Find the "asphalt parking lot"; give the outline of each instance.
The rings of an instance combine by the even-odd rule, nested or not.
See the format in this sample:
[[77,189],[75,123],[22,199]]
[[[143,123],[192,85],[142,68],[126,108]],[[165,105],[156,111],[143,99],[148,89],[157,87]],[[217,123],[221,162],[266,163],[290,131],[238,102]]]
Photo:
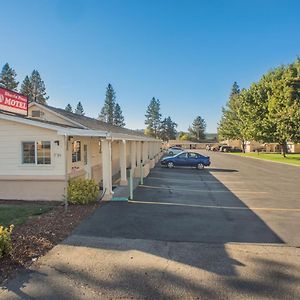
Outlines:
[[298,232],[300,228],[300,187],[299,182],[300,168],[243,158],[221,153],[201,152],[211,155],[212,163],[211,167],[200,170],[189,168],[176,168],[170,169],[156,166],[144,181],[144,185],[138,187],[134,192],[134,201],[127,203],[110,203],[104,206],[99,210],[91,221],[95,221],[94,227],[87,224],[82,226],[80,230],[96,236],[168,241],[224,243],[232,242],[251,243],[270,243],[300,246],[300,236]]
[[300,189],[299,182],[300,168],[237,157],[229,154],[206,152],[212,157],[212,166],[203,170],[184,168],[166,169],[157,165],[144,181],[144,185],[138,186],[134,193],[134,200],[130,202],[111,202],[104,204],[74,231],[72,235],[52,250],[28,271],[7,284],[4,291],[0,292],[0,299],[25,299],[29,298],[58,299],[93,299],[97,297],[103,299],[297,299],[300,293],[300,238],[298,233],[300,228]]

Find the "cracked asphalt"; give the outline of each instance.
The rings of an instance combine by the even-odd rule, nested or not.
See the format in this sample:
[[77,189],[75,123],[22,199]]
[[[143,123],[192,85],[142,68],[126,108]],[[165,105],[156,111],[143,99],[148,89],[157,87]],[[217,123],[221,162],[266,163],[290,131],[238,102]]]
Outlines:
[[212,159],[212,166],[204,170],[154,168],[144,183],[135,190],[133,202],[111,202],[103,205],[74,231],[66,240],[37,261],[28,272],[22,273],[1,288],[0,299],[202,299],[299,299],[300,291],[300,238],[298,233],[300,228],[300,189],[299,182],[300,168],[238,157],[226,154],[209,152]]

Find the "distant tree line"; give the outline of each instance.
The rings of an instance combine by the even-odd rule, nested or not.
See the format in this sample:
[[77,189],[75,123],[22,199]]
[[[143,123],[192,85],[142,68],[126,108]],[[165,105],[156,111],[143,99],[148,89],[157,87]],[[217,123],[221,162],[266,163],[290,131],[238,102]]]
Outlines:
[[[98,116],[98,119],[111,125],[114,125],[119,127],[123,127],[125,126],[124,117],[120,106],[116,101],[116,94],[111,84],[109,83],[106,90],[106,93],[103,107],[102,107],[101,111]],[[79,115],[84,115],[84,110],[81,102],[79,101],[74,112],[75,113]],[[66,111],[73,112],[73,108],[69,103],[65,108]]]
[[[16,79],[17,75],[16,71],[7,63],[4,65],[0,74],[0,86],[7,89],[18,92],[28,97],[29,102],[35,102],[41,104],[46,105],[49,98],[47,95],[46,90],[45,84],[37,70],[33,70],[30,76],[25,76],[20,88],[18,90],[19,83]],[[124,117],[120,105],[116,103],[116,99],[115,92],[111,84],[108,85],[105,98],[104,105],[99,115],[99,119],[109,124],[114,125],[121,127],[125,127]],[[74,111],[70,103],[64,109],[69,112],[73,112],[79,115],[84,115],[84,109],[81,101],[79,101]]]
[[252,140],[264,143],[277,143],[281,146],[283,157],[287,152],[287,141],[298,143],[300,142],[300,60],[299,58],[294,62],[287,65],[283,65],[276,68],[263,75],[259,81],[254,83],[247,89],[240,89],[237,83],[234,83],[228,100],[226,105],[222,110],[222,117],[219,123],[218,130],[219,139],[235,139],[240,140],[245,148],[245,142]]
[[[154,138],[158,138],[164,141],[168,141],[176,138],[178,133],[176,129],[178,125],[172,120],[170,116],[166,117],[162,119],[160,111],[160,100],[153,97],[150,102],[147,108],[145,116],[145,126],[146,124],[145,134]],[[192,124],[189,128],[187,133],[182,132],[179,138],[197,142],[202,140],[205,138],[205,134],[206,124],[204,119],[199,116],[195,118]]]

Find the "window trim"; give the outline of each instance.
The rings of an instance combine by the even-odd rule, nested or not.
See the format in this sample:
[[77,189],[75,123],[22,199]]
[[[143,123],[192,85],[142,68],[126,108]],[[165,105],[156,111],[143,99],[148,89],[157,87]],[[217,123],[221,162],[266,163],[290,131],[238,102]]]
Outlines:
[[[82,161],[82,154],[83,156],[82,146],[83,144],[81,140],[74,140],[71,145],[72,149],[71,150],[72,164],[81,163]],[[77,160],[73,161],[73,154],[74,144],[78,142],[80,144],[79,149],[80,156],[78,160],[77,161],[78,155],[76,155],[76,159]]]
[[[21,156],[20,154],[21,160],[21,166],[37,166],[42,167],[49,166],[53,166],[53,152],[52,141],[50,140],[24,140],[22,141],[21,142]],[[38,164],[37,145],[38,142],[49,142],[50,144],[50,164]],[[23,144],[26,143],[34,143],[34,149],[35,153],[34,158],[35,156],[35,162],[33,163],[24,163],[24,153],[23,148],[24,150]]]

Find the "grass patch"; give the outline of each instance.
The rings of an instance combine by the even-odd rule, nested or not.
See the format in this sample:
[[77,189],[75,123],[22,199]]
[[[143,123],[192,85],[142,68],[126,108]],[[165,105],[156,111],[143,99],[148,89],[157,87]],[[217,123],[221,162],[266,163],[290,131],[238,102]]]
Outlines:
[[11,225],[9,224],[13,224],[16,226],[20,225],[24,223],[30,218],[35,216],[40,215],[52,209],[53,207],[54,206],[43,204],[0,204],[0,225],[7,226]]
[[300,166],[300,154],[287,154],[285,158],[281,155],[283,154],[275,153],[264,153],[260,152],[259,154],[257,153],[249,152],[251,153],[233,153],[233,154],[241,156],[252,157],[265,160],[274,161],[289,164],[296,165]]

